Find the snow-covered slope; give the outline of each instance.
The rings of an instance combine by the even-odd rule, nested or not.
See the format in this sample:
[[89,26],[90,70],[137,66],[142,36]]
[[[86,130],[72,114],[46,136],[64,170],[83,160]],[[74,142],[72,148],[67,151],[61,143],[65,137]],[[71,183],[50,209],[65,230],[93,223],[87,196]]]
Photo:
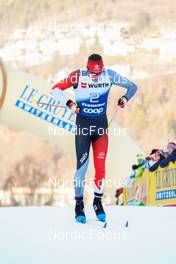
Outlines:
[[74,222],[73,207],[60,208],[56,207],[34,207],[12,208],[0,208],[0,262],[3,264],[56,264],[62,263],[75,264],[83,263],[87,264],[99,263],[103,264],[118,263],[136,263],[144,264],[155,263],[175,263],[176,259],[175,249],[176,245],[176,230],[175,226],[176,218],[176,212],[175,208],[138,207],[117,207],[106,207],[106,211],[108,215],[108,220],[107,227],[103,229],[103,224],[96,221],[92,208],[87,208],[86,212],[88,220],[88,224],[79,224]]

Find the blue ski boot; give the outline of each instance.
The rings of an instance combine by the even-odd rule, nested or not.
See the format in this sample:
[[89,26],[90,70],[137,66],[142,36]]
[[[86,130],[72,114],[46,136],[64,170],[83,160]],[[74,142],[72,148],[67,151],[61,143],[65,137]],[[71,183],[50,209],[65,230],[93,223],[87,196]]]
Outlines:
[[75,197],[76,202],[75,209],[75,218],[77,222],[84,224],[86,223],[86,219],[84,211],[84,206],[83,197]]

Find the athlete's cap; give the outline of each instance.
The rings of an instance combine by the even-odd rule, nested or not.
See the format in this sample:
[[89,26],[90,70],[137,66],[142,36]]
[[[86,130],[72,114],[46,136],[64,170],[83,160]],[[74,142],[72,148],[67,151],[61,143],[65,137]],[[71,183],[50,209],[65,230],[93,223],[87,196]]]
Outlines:
[[99,54],[93,54],[89,56],[88,59],[87,64],[87,68],[90,73],[98,74],[102,72],[104,66],[102,58]]

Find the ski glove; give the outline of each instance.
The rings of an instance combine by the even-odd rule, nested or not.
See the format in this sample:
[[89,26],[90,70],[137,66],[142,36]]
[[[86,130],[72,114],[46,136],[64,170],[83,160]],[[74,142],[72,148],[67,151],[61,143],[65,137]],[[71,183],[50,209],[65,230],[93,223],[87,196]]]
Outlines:
[[123,96],[118,100],[118,104],[117,105],[122,108],[124,108],[126,105],[128,101],[126,97],[127,96]]
[[72,112],[77,114],[80,113],[80,109],[78,105],[74,102],[72,100],[68,100],[66,103],[66,105]]

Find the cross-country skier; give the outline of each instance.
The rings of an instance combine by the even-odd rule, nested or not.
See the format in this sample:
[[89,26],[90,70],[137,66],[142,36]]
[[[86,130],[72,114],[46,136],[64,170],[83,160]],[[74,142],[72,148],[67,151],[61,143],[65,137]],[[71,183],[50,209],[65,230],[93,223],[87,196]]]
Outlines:
[[[87,222],[84,210],[84,203],[83,199],[84,193],[84,186],[85,176],[88,165],[90,147],[92,144],[95,171],[94,184],[94,196],[93,207],[99,221],[106,221],[106,215],[102,205],[101,199],[103,195],[103,185],[105,177],[105,163],[108,146],[108,137],[107,130],[108,124],[106,112],[108,95],[112,84],[126,88],[127,90],[126,94],[118,100],[118,106],[123,108],[135,93],[138,87],[132,82],[121,76],[113,70],[105,68],[101,56],[97,54],[93,54],[88,57],[88,61],[86,67],[72,72],[69,76],[55,85],[52,89],[53,96],[63,104],[77,114],[76,120],[77,132],[75,136],[75,141],[77,161],[77,169],[74,177],[75,197],[76,202],[75,209],[75,217],[76,221],[83,223]],[[65,97],[62,91],[71,87],[73,87],[75,92],[75,102]]]

